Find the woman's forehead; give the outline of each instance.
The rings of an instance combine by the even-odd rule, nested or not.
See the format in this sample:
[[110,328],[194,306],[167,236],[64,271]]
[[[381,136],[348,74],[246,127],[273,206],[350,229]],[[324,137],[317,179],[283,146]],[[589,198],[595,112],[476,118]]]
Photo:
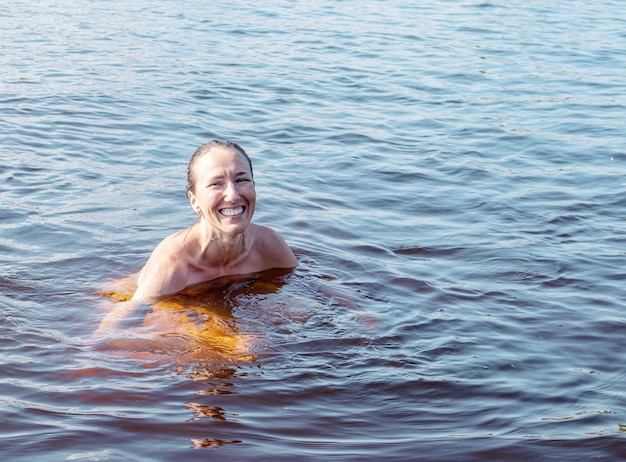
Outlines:
[[234,171],[238,173],[242,172],[251,173],[249,164],[244,155],[234,148],[215,147],[201,157],[196,164],[196,173],[205,175],[218,174],[227,171]]

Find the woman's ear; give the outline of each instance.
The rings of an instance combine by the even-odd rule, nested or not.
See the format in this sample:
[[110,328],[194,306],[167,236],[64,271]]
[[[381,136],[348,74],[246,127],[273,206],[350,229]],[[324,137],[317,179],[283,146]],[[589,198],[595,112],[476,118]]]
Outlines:
[[188,191],[187,193],[188,199],[189,197],[190,204],[192,208],[195,212],[196,214],[200,215],[200,209],[196,204],[196,199],[194,194],[190,191]]

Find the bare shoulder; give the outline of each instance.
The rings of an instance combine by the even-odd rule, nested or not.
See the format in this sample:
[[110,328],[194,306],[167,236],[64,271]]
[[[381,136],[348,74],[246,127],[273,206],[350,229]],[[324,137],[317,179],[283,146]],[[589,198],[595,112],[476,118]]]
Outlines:
[[292,268],[297,266],[297,260],[293,252],[282,237],[274,230],[265,226],[251,223],[250,227],[254,237],[254,248],[259,254],[265,263],[266,269],[275,268]]
[[187,251],[185,246],[184,233],[179,232],[171,235],[162,240],[153,251],[144,267],[140,271],[137,282],[137,290],[132,299],[139,299],[148,300],[177,292],[185,287],[187,279]]
[[165,238],[155,247],[148,260],[144,269],[157,265],[159,266],[163,264],[169,265],[174,262],[181,260],[181,256],[186,253],[184,241],[184,237],[180,232],[169,235]]
[[184,250],[187,233],[187,230],[183,230],[171,234],[163,239],[157,246],[155,250],[165,256],[169,256],[178,254]]

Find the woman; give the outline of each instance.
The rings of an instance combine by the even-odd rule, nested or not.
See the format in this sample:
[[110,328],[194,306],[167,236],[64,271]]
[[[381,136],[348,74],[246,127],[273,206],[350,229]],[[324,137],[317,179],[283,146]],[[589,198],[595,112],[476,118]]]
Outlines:
[[251,160],[238,144],[227,141],[214,140],[199,147],[189,161],[187,194],[191,205],[199,218],[192,226],[167,237],[156,247],[145,265],[137,275],[137,287],[129,303],[123,303],[107,315],[98,329],[98,333],[112,328],[124,317],[134,310],[138,301],[153,303],[181,291],[191,285],[216,279],[224,276],[249,274],[275,268],[294,268],[298,263],[292,251],[278,234],[269,228],[251,222],[255,208],[256,196]]

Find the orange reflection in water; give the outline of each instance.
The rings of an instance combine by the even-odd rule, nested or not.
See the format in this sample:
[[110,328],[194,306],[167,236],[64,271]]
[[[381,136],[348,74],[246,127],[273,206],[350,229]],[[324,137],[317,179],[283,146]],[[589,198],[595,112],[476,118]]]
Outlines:
[[[181,362],[187,364],[202,364],[247,361],[254,359],[253,353],[256,337],[249,332],[242,334],[237,327],[237,319],[233,315],[233,309],[237,307],[239,299],[243,296],[248,299],[277,292],[284,284],[285,270],[277,271],[273,270],[252,276],[230,277],[195,285],[176,295],[168,297],[152,305],[142,304],[144,309],[125,320],[121,327],[99,344],[99,349],[112,353],[145,360]],[[135,289],[136,279],[134,275],[114,283],[100,294],[107,296],[112,308],[119,303],[127,303]]]

